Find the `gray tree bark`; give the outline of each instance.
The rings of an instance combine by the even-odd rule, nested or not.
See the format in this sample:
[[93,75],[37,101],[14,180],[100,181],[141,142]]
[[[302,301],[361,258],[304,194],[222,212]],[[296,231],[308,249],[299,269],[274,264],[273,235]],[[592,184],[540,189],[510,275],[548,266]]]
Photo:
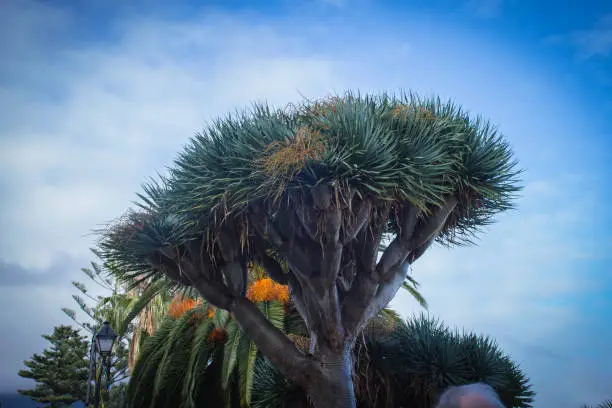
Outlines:
[[[191,243],[184,252],[164,250],[151,262],[174,278],[189,282],[213,305],[230,311],[238,323],[266,357],[287,377],[299,384],[306,392],[315,408],[353,408],[356,404],[352,376],[352,351],[354,340],[369,320],[378,314],[396,294],[406,277],[408,265],[420,257],[439,233],[458,201],[452,196],[439,208],[425,215],[410,204],[396,209],[352,196],[341,201],[328,184],[312,189],[309,196],[301,197],[281,210],[266,208],[264,204],[252,205],[248,220],[254,232],[249,242],[251,259],[258,261],[275,281],[289,285],[291,298],[309,330],[311,341],[310,353],[303,353],[281,332],[272,325],[245,296],[247,260],[240,246],[239,228],[226,228],[217,236],[215,253],[206,250],[202,242]],[[378,262],[376,260],[380,244],[392,209],[399,231]],[[288,262],[288,274],[266,250],[274,249]]]

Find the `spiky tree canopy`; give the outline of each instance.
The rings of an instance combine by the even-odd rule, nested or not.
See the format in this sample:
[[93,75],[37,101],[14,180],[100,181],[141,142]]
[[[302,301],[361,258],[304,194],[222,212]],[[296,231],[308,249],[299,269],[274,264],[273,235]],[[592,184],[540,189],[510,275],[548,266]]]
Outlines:
[[[283,110],[272,110],[264,105],[256,105],[252,111],[216,121],[202,133],[193,138],[170,169],[170,177],[145,185],[138,211],[131,212],[105,232],[101,247],[107,259],[115,261],[132,273],[161,272],[151,268],[149,257],[171,246],[179,247],[207,232],[212,236],[231,218],[240,220],[245,243],[249,231],[249,216],[257,209],[278,209],[290,202],[312,201],[314,197],[306,197],[303,191],[331,184],[333,196],[320,194],[327,205],[348,206],[358,197],[386,207],[412,205],[426,214],[444,205],[451,194],[458,201],[436,238],[440,243],[455,244],[469,243],[477,229],[491,222],[493,215],[510,208],[514,193],[518,191],[516,164],[509,146],[489,123],[479,118],[474,119],[451,103],[443,104],[438,100],[420,100],[411,95],[400,98],[367,96],[361,97],[349,94],[343,98],[336,98]],[[397,234],[396,214],[390,213],[384,231]],[[346,216],[340,227],[346,235],[354,223]]]
[[[209,302],[230,312],[280,370],[307,387],[313,386],[312,377],[302,375],[313,367],[286,338],[267,322],[245,296],[248,264],[252,261],[263,266],[272,279],[290,286],[292,298],[314,339],[311,352],[341,354],[365,325],[391,300],[406,278],[406,267],[420,257],[434,240],[443,244],[468,244],[479,228],[491,222],[495,214],[511,207],[514,194],[518,189],[516,164],[509,146],[486,121],[472,117],[451,103],[420,99],[412,95],[399,97],[347,95],[276,110],[258,104],[249,112],[220,119],[192,139],[170,169],[169,175],[144,187],[139,210],[132,211],[105,231],[100,245],[103,257],[124,271],[126,278],[154,279],[166,276],[181,283],[194,286]],[[376,259],[383,235],[394,236],[377,263]],[[347,387],[346,400],[354,399]],[[329,378],[339,377],[323,370]]]

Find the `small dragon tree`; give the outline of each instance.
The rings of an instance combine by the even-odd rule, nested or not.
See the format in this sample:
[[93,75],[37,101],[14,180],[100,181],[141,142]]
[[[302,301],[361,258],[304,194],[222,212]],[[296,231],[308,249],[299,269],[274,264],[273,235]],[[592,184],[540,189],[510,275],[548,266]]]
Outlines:
[[[421,99],[413,95],[393,96],[366,96],[350,94],[276,110],[258,104],[249,112],[218,120],[191,140],[167,175],[144,186],[139,209],[130,212],[103,231],[100,246],[103,257],[124,272],[126,280],[136,277],[149,282],[167,278],[193,287],[212,305],[229,311],[258,348],[284,375],[301,385],[316,408],[355,407],[351,350],[361,329],[386,306],[406,280],[409,265],[416,261],[434,241],[446,245],[470,243],[479,228],[490,223],[494,214],[509,209],[519,188],[515,161],[508,145],[486,121],[472,118],[451,103]],[[291,298],[309,329],[311,342],[308,353],[302,353],[287,336],[274,327],[246,297],[248,264],[258,263],[275,282],[289,285]],[[378,260],[382,241],[391,239]]]

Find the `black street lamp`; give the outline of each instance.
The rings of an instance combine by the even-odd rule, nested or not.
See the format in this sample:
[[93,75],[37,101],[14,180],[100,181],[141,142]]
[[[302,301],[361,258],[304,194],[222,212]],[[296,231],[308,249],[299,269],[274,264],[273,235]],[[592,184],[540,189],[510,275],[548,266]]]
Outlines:
[[[110,357],[115,340],[117,336],[111,327],[108,321],[105,321],[97,334],[95,334],[92,340],[90,359],[90,382],[92,377],[96,376],[95,384],[94,403],[94,408],[99,408],[100,400],[100,392],[101,384],[104,368],[106,368],[107,374],[107,381],[110,381]],[[98,375],[96,375],[97,371],[97,361],[100,357],[102,361]],[[88,384],[87,400],[86,404],[89,404],[89,387],[91,383]]]
[[111,327],[108,321],[105,321],[102,327],[96,336],[96,341],[97,349],[100,354],[104,358],[108,357],[112,351],[115,340],[117,336]]

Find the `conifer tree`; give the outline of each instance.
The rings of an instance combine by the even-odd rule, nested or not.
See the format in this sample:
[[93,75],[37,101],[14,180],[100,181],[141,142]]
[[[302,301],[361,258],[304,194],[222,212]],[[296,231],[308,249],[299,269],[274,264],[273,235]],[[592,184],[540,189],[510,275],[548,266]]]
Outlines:
[[47,407],[62,407],[76,402],[85,400],[88,375],[88,343],[85,337],[80,335],[78,331],[70,326],[61,325],[54,328],[53,334],[41,336],[51,343],[51,346],[43,350],[42,354],[34,354],[31,359],[23,362],[27,368],[18,372],[20,377],[33,379],[36,383],[34,389],[17,390],[21,394]]

